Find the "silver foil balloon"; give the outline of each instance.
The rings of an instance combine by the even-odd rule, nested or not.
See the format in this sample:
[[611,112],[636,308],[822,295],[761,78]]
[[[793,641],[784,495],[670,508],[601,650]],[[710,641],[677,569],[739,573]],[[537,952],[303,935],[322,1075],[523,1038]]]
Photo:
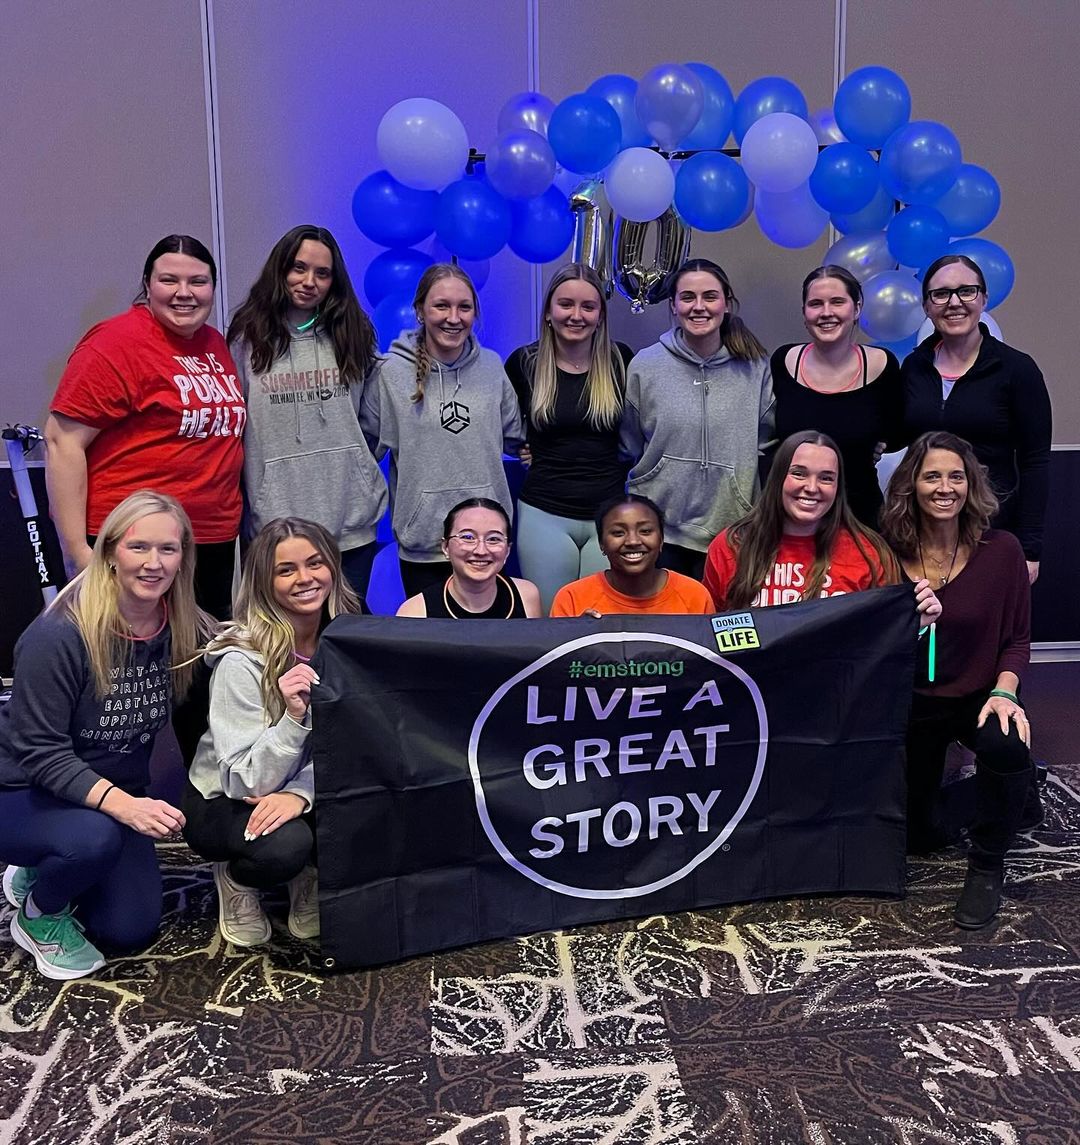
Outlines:
[[823,265],[838,265],[850,271],[863,284],[873,275],[896,268],[896,261],[889,250],[884,230],[871,232],[856,232],[841,237],[830,247],[825,256]]
[[579,185],[569,196],[570,208],[575,217],[572,247],[572,260],[590,267],[596,272],[604,286],[605,296],[610,298],[613,287],[612,262],[612,238],[613,212],[607,200],[602,183],[599,179],[589,179]]
[[[647,222],[632,222],[620,217],[616,219],[614,241],[614,281],[620,292],[629,299],[633,313],[641,313],[646,306],[661,302],[666,298],[665,286],[668,276],[684,262],[689,252],[692,231],[673,208],[669,208],[658,219]],[[650,231],[655,228],[654,242],[650,243]],[[651,244],[650,254],[646,253]]]

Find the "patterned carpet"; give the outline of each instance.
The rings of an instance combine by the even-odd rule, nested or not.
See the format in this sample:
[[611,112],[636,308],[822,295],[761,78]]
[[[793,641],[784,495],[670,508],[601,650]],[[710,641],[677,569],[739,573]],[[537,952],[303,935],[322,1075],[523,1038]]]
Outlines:
[[993,1145],[1059,1145],[1080,1140],[1080,770],[1055,765],[1045,792],[1046,822],[1021,840],[1010,864],[1006,905],[997,924],[976,935],[954,929],[949,914],[964,872],[960,850],[911,865],[907,900],[820,899],[759,904],[542,935],[425,958],[367,973],[325,977],[313,948],[291,938],[284,926],[285,900],[271,900],[274,944],[254,952],[231,949],[216,934],[216,899],[209,873],[180,844],[163,847],[167,920],[159,942],[142,956],[116,961],[99,977],[60,985],[40,978],[7,935],[8,907],[0,917],[0,1142],[33,1145],[139,1142],[170,1143],[336,1142],[370,1145],[555,1145],[729,1142],[750,1145]]

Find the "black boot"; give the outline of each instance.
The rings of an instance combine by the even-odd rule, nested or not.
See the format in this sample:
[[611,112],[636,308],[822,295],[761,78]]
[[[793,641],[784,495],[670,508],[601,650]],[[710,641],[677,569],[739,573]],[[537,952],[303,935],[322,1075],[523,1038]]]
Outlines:
[[982,869],[969,864],[964,886],[954,911],[954,923],[961,928],[971,930],[980,929],[992,921],[999,911],[1004,877],[1004,868]]
[[1044,765],[1033,764],[1032,769],[1018,826],[1018,830],[1023,831],[1034,829],[1043,823],[1044,814],[1041,801],[1040,786],[1045,783],[1047,771]]

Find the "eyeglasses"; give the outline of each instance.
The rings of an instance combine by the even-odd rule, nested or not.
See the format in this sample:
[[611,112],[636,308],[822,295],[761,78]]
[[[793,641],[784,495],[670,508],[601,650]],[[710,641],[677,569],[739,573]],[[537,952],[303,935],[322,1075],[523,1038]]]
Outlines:
[[952,288],[937,288],[927,291],[927,298],[936,305],[946,305],[954,294],[961,302],[973,302],[982,292],[983,288],[976,284],[967,284]]
[[496,532],[489,533],[482,536],[470,531],[464,531],[450,534],[448,539],[455,539],[464,549],[475,549],[482,540],[488,550],[497,550],[503,548],[509,543],[506,535]]

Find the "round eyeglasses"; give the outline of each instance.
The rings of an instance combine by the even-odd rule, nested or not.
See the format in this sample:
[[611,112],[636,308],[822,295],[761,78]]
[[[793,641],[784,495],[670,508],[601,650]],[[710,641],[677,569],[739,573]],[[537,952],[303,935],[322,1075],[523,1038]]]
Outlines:
[[464,549],[475,549],[482,540],[488,550],[497,550],[503,548],[509,543],[506,535],[496,532],[480,535],[470,531],[462,531],[457,533],[450,534],[448,539],[456,540]]

